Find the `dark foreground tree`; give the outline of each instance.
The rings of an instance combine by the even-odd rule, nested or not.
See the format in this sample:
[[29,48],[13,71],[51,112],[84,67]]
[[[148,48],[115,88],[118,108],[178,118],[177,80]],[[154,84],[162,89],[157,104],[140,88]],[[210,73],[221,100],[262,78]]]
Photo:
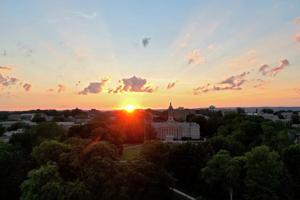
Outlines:
[[217,153],[217,154],[213,156],[211,160],[209,160],[206,167],[202,169],[202,173],[204,178],[208,184],[212,185],[216,185],[221,184],[222,188],[226,190],[227,191],[229,195],[229,199],[231,200],[233,199],[234,189],[239,183],[240,181],[240,174],[241,168],[237,159],[231,157],[228,151],[222,150]]
[[246,189],[246,193],[245,198],[251,200],[275,200],[280,198],[278,192],[279,190],[283,166],[278,153],[270,150],[268,146],[260,146],[253,149],[249,152],[245,154],[246,158],[246,162],[245,166],[246,170],[246,176],[245,181]]
[[21,200],[41,200],[39,199],[48,200],[57,200],[61,199],[66,200],[80,200],[85,199],[87,200],[92,199],[90,193],[81,182],[64,182],[60,176],[56,165],[50,164],[41,166],[39,169],[33,170],[28,174],[28,178],[21,186],[22,193]]

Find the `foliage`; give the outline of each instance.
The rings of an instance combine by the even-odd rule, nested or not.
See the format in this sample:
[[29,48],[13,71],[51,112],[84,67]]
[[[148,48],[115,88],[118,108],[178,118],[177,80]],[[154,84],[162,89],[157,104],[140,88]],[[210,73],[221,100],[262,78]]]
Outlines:
[[0,126],[0,136],[2,136],[5,132],[6,131],[5,126],[4,128],[1,124]]
[[290,179],[292,180],[292,188],[294,199],[300,199],[300,145],[298,144],[293,144],[295,145],[291,145],[284,150],[283,153],[283,161],[288,171]]
[[245,197],[248,199],[255,200],[263,199],[268,200],[268,199],[272,200],[279,199],[278,190],[280,186],[281,176],[283,165],[282,161],[281,161],[278,153],[270,150],[267,146],[260,146],[256,147],[249,152],[245,154],[246,160],[245,169],[246,167],[246,178],[245,176],[246,193]]
[[216,185],[221,184],[223,189],[227,190],[229,194],[230,200],[234,199],[233,198],[233,193],[234,189],[238,186],[241,181],[240,177],[241,169],[241,168],[237,159],[231,157],[228,151],[222,150],[217,153],[217,154],[213,156],[211,160],[209,160],[205,168],[202,169],[202,174],[207,183],[211,185]]
[[[144,139],[153,139],[156,134],[143,135],[151,132],[151,126],[143,120],[149,116],[143,112],[136,111],[134,115],[118,111],[115,115],[93,111],[96,117],[87,124],[73,127],[67,133],[62,127],[50,122],[42,122],[35,126],[25,129],[24,133],[16,134],[12,136],[8,144],[0,143],[0,199],[51,199],[124,200],[173,199],[171,186],[201,199],[213,200],[234,198],[243,200],[250,199],[299,199],[300,183],[300,146],[292,144],[293,139],[289,136],[297,130],[291,128],[291,123],[274,122],[255,116],[248,116],[241,110],[224,114],[206,109],[197,110],[197,115],[188,115],[188,121],[193,121],[201,125],[201,134],[208,139],[204,142],[187,142],[180,144],[169,144],[153,140],[142,143]],[[72,111],[48,111],[55,116],[79,118],[87,112],[76,109]],[[124,160],[127,150],[126,145],[137,145],[136,155],[130,159]],[[164,112],[160,118],[166,117]],[[42,113],[38,110],[33,113]],[[123,153],[123,144],[125,149]]]

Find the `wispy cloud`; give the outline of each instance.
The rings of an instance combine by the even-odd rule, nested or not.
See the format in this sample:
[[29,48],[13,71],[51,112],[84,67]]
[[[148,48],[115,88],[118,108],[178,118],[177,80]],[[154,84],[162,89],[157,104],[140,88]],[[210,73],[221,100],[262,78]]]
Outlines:
[[143,47],[147,47],[150,43],[151,38],[149,37],[145,38],[144,39],[143,37],[142,42]]
[[264,76],[275,76],[285,68],[290,65],[289,61],[286,59],[282,59],[284,60],[280,60],[280,62],[278,66],[271,68],[269,65],[265,64],[259,67],[258,71]]
[[300,16],[295,19],[295,24],[300,25]]
[[65,86],[62,84],[58,84],[57,87],[57,92],[60,93],[66,91],[66,86]]
[[137,76],[133,76],[129,78],[125,78],[120,81],[122,85],[118,85],[115,89],[110,89],[109,92],[110,93],[130,92],[145,92],[150,93],[154,92],[155,89],[150,86],[147,86],[147,80],[143,78],[135,77]]
[[188,52],[185,57],[187,61],[188,64],[193,64],[197,65],[205,63],[205,59],[203,55],[201,54],[199,50],[193,50],[189,52]]
[[176,82],[171,82],[173,83],[168,83],[167,87],[165,88],[169,89],[174,88],[176,84]]
[[205,93],[213,91],[233,90],[241,90],[245,82],[246,84],[246,76],[250,74],[250,72],[243,72],[243,73],[236,75],[231,76],[215,84],[211,84],[209,83],[203,86],[200,86],[193,89],[193,93],[194,95],[198,95],[202,93]]
[[22,86],[25,91],[27,92],[31,90],[32,85],[28,83],[24,83],[26,84],[22,84],[24,85]]
[[264,87],[267,83],[268,82],[262,79],[255,79],[252,81],[256,84],[253,85],[254,88],[261,89],[265,89],[265,87]]
[[1,73],[0,75],[0,86],[5,87],[12,86],[10,85],[15,85],[19,80],[17,78],[13,77],[6,76],[5,78]]
[[299,33],[295,35],[295,38],[294,36],[295,41],[300,42],[300,33]]
[[0,66],[0,71],[8,71],[12,70],[12,67],[10,66],[4,65],[6,66]]
[[88,86],[83,89],[83,90],[78,93],[78,94],[82,95],[93,94],[97,94],[103,91],[103,89],[108,80],[109,79],[103,79],[99,82],[90,82]]

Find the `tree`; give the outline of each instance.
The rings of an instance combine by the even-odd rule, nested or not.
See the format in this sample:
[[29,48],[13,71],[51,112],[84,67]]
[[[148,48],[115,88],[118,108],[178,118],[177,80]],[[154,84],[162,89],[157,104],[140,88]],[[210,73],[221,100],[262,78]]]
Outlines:
[[292,181],[292,185],[294,194],[294,199],[300,199],[300,145],[298,144],[293,144],[286,148],[283,152],[283,161],[288,171],[290,177]]
[[13,145],[6,143],[2,143],[0,140],[0,186],[1,184],[0,191],[0,199],[8,199],[15,200],[19,199],[20,191],[19,187],[25,178],[28,171],[32,169],[34,166],[29,156],[23,152],[17,149]]
[[122,186],[122,193],[124,196],[119,200],[160,200],[171,199],[172,191],[171,193],[170,187],[173,187],[173,180],[169,174],[163,169],[156,165],[143,159],[137,159],[129,162],[122,178],[123,181]]
[[281,161],[278,153],[270,150],[268,146],[259,146],[254,148],[249,152],[245,154],[246,160],[245,166],[246,170],[245,184],[246,188],[246,196],[245,194],[246,199],[257,200],[262,200],[260,199],[269,200],[274,200],[278,199],[278,191],[280,184],[283,167],[282,161]]
[[266,108],[262,109],[263,114],[264,113],[273,114],[275,112],[271,109],[269,108]]
[[63,153],[69,152],[71,148],[69,145],[59,142],[55,140],[47,140],[43,142],[40,145],[35,147],[31,153],[34,159],[40,164],[45,164],[50,161],[55,162],[59,162],[60,155]]
[[83,183],[77,181],[72,183],[73,182],[66,182],[60,177],[57,166],[49,163],[44,165],[37,169],[30,171],[28,175],[28,179],[23,182],[21,186],[22,193],[21,196],[21,200],[41,200],[39,199],[48,200],[55,200],[59,199],[74,200],[87,200],[91,199],[90,192],[86,188]]
[[208,184],[213,185],[221,183],[223,188],[228,191],[230,200],[234,199],[233,198],[233,193],[234,189],[238,184],[240,180],[240,173],[241,169],[239,164],[237,160],[231,157],[228,151],[225,150],[221,150],[209,160],[205,168],[202,169],[202,174],[204,178]]
[[292,123],[295,124],[299,124],[300,123],[300,119],[298,118],[300,118],[298,114],[299,113],[293,113],[293,115],[291,117]]
[[37,113],[38,114],[35,114],[32,120],[34,122],[38,123],[45,122],[46,121],[45,116],[44,118],[41,114]]
[[55,123],[51,122],[43,122],[38,125],[34,127],[33,128],[35,132],[36,139],[36,143],[39,144],[46,139],[62,140],[66,135],[66,131],[60,126]]
[[170,149],[168,145],[163,143],[159,141],[148,141],[150,142],[145,143],[142,148],[141,153],[144,159],[157,165],[163,168],[168,161],[168,158]]
[[6,129],[5,130],[5,126],[4,128],[1,124],[0,127],[0,136],[2,136],[4,134]]
[[285,148],[291,143],[288,133],[289,132],[285,130],[281,130],[277,128],[273,125],[269,123],[264,123],[262,126],[264,134],[263,135],[263,144],[267,145],[271,148],[278,151],[282,151]]

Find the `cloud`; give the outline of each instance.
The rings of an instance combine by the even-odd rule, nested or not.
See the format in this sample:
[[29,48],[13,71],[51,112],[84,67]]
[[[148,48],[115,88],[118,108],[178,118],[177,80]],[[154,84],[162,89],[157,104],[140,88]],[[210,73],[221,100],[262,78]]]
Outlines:
[[195,95],[199,95],[199,94],[208,92],[210,89],[209,88],[211,84],[209,83],[203,86],[200,86],[196,88],[193,89],[193,94]]
[[285,68],[290,65],[289,61],[286,59],[282,59],[284,60],[280,60],[280,62],[278,66],[272,68],[268,65],[265,64],[259,67],[258,71],[264,76],[275,76]]
[[1,73],[0,76],[0,86],[5,87],[12,86],[10,85],[15,85],[18,81],[18,79],[14,77],[8,77],[10,76],[4,77]]
[[148,38],[143,38],[142,40],[142,44],[145,48],[146,47],[149,45],[151,38],[147,37]]
[[146,92],[150,93],[154,92],[154,89],[150,86],[146,86],[148,80],[134,76],[130,77],[132,78],[125,78],[120,81],[121,83],[121,85],[119,85],[114,89],[110,89],[109,92],[110,93],[130,92]]
[[260,89],[264,89],[264,86],[268,83],[264,80],[260,79],[256,79],[252,81],[256,82],[254,83],[256,84],[252,87]]
[[63,85],[62,84],[58,84],[57,87],[58,88],[57,91],[59,93],[64,92],[66,89],[67,88]]
[[10,66],[0,66],[0,71],[8,71],[12,70],[12,67]]
[[295,35],[295,38],[294,36],[295,41],[300,42],[300,33],[299,33]]
[[[225,85],[225,87],[223,88],[234,89],[242,89],[239,87],[247,81],[243,78],[251,72],[244,72],[238,75],[232,76],[231,76],[228,78],[224,80],[219,83],[221,85]],[[221,88],[222,90],[222,87]]]
[[202,93],[205,93],[213,91],[233,90],[242,90],[242,87],[247,80],[246,81],[246,76],[250,74],[250,72],[243,72],[243,73],[236,75],[231,76],[227,78],[222,81],[215,84],[211,84],[209,83],[203,86],[200,86],[193,89],[193,93],[194,95],[198,95]]
[[295,19],[295,24],[300,25],[300,16]]
[[78,93],[78,94],[82,95],[93,94],[97,94],[101,92],[102,92],[103,88],[108,80],[109,79],[103,79],[99,82],[90,82],[88,86],[83,89],[83,90]]
[[190,64],[194,64],[196,65],[205,63],[205,59],[203,55],[201,54],[199,50],[194,50],[192,51],[187,53],[186,55],[186,59],[189,65]]
[[259,67],[259,71],[262,75],[266,76],[268,74],[268,70],[270,67],[271,66],[265,64]]
[[28,83],[24,83],[26,84],[23,84],[22,88],[23,86],[23,88],[26,92],[30,91],[30,90],[32,86],[32,85]]
[[167,89],[171,89],[171,88],[175,87],[176,83],[177,82],[171,82],[173,83],[168,83],[167,88]]

